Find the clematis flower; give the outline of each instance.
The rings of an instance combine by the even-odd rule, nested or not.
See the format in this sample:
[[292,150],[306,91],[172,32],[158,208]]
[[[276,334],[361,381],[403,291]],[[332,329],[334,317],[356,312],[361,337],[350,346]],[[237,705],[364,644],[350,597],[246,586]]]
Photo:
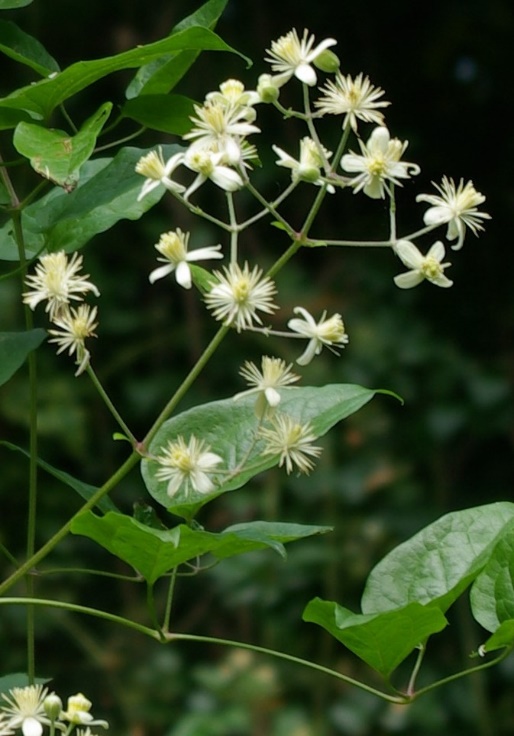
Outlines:
[[87,280],[90,276],[79,274],[82,264],[82,256],[75,252],[69,261],[64,251],[41,255],[35,269],[35,274],[26,276],[25,284],[33,290],[23,293],[23,302],[33,310],[42,301],[47,301],[45,311],[49,313],[49,317],[52,321],[65,310],[71,300],[82,300],[82,295],[89,291],[99,297],[99,292],[96,286]]
[[78,368],[74,376],[80,375],[86,368],[90,360],[90,353],[85,346],[85,338],[96,337],[95,330],[97,326],[96,318],[97,309],[86,304],[80,304],[77,309],[72,309],[62,312],[60,316],[54,319],[54,323],[60,330],[50,329],[49,334],[53,336],[49,341],[58,345],[57,355],[67,350],[69,356],[76,354],[76,364]]
[[456,244],[450,247],[454,250],[459,250],[463,245],[466,226],[475,234],[484,229],[481,220],[490,219],[490,215],[486,213],[477,211],[477,206],[485,202],[485,197],[474,188],[472,181],[465,183],[462,178],[457,187],[453,180],[444,176],[441,185],[434,184],[440,195],[431,195],[421,194],[416,197],[417,202],[427,202],[432,205],[425,213],[424,218],[425,225],[435,225],[449,223],[446,236],[448,240],[457,240]]
[[210,103],[214,103],[227,108],[244,110],[245,117],[255,119],[255,112],[251,108],[256,104],[260,102],[260,97],[256,91],[245,90],[244,84],[241,81],[233,79],[229,79],[220,84],[219,91],[210,92],[206,96],[206,101]]
[[242,270],[236,262],[224,268],[224,273],[213,272],[218,281],[212,288],[205,298],[208,308],[212,310],[214,317],[227,325],[234,325],[238,332],[253,325],[255,321],[262,325],[258,310],[270,314],[277,309],[272,300],[276,290],[274,283],[270,278],[262,276],[262,271],[256,266],[250,271],[249,265],[245,262]]
[[184,483],[186,496],[190,490],[203,494],[211,493],[215,487],[209,476],[223,460],[220,456],[210,451],[210,447],[203,441],[192,435],[187,444],[182,436],[168,443],[162,454],[155,458],[161,467],[156,472],[156,478],[168,481],[167,494],[171,498],[177,493]]
[[302,82],[310,86],[315,86],[317,79],[316,73],[312,66],[325,50],[337,43],[335,39],[330,38],[326,39],[313,48],[315,38],[306,28],[300,41],[297,31],[294,29],[287,34],[272,42],[271,49],[267,50],[269,56],[265,60],[270,63],[273,71],[278,72],[279,86],[289,80],[293,75]]
[[288,388],[293,383],[301,379],[291,371],[291,364],[287,365],[284,360],[263,355],[261,362],[261,371],[253,362],[247,361],[240,370],[240,374],[247,382],[251,388],[235,395],[234,400],[253,394],[257,394],[255,409],[256,415],[261,418],[272,413],[280,402],[281,398],[278,388]]
[[42,736],[44,725],[50,725],[50,721],[45,713],[43,702],[48,692],[41,684],[22,687],[17,687],[10,689],[8,695],[2,693],[2,697],[8,704],[1,706],[5,719],[3,725],[5,729],[16,729],[21,728],[23,736]]
[[190,289],[192,285],[192,278],[189,263],[201,260],[224,258],[222,254],[218,252],[222,246],[218,245],[205,247],[188,252],[189,233],[185,233],[179,228],[175,230],[162,234],[159,241],[155,246],[156,250],[164,257],[156,259],[166,264],[150,272],[149,280],[151,284],[175,271],[177,283],[186,289]]
[[185,191],[185,187],[177,182],[173,181],[170,177],[174,170],[182,163],[184,154],[180,152],[170,157],[167,162],[164,162],[162,150],[159,146],[158,151],[151,151],[140,159],[135,167],[136,173],[143,175],[146,179],[138,196],[138,202],[150,192],[162,184],[170,191],[177,193],[181,193]]
[[190,148],[189,155],[196,150],[213,152],[222,155],[224,164],[234,165],[240,162],[241,154],[241,146],[244,138],[253,133],[260,132],[259,128],[247,121],[249,116],[254,118],[255,114],[252,108],[226,106],[228,105],[208,101],[204,106],[194,106],[196,117],[191,118],[195,126],[182,137],[186,140],[194,140],[195,144]]
[[81,692],[77,694],[69,697],[67,703],[67,710],[61,713],[61,719],[67,721],[71,724],[85,726],[99,726],[103,728],[108,728],[108,722],[104,720],[100,720],[94,719],[90,712],[92,704]]
[[337,71],[335,82],[329,80],[321,91],[326,95],[314,103],[319,109],[320,114],[332,114],[339,115],[344,114],[343,129],[349,126],[357,133],[357,120],[382,125],[384,116],[377,108],[387,107],[391,103],[378,100],[384,93],[382,89],[374,87],[367,76],[363,77],[362,73],[353,79],[350,75],[346,76]]
[[[320,186],[325,183],[322,177],[321,172],[324,161],[321,151],[315,141],[309,137],[304,137],[300,143],[300,159],[296,160],[277,146],[271,146],[279,158],[277,165],[291,169],[292,180],[295,182],[299,180],[311,183]],[[331,156],[331,152],[323,149],[325,160]],[[327,191],[333,193],[336,189],[331,185],[327,185]]]
[[259,435],[265,442],[264,455],[279,455],[279,468],[285,464],[287,473],[291,473],[295,465],[300,472],[308,474],[314,466],[314,462],[310,458],[317,458],[322,453],[322,448],[311,443],[317,439],[309,422],[301,423],[286,414],[277,414],[271,418],[272,428],[264,427],[259,430]]
[[400,288],[406,289],[411,288],[421,283],[425,279],[438,286],[445,288],[452,286],[453,282],[444,275],[444,269],[451,265],[450,263],[442,263],[445,255],[445,249],[443,243],[439,241],[433,244],[429,250],[426,256],[423,256],[416,246],[411,242],[407,240],[401,240],[396,243],[395,251],[404,264],[411,270],[394,278],[395,284]]
[[401,186],[399,179],[408,178],[419,173],[420,169],[416,164],[399,161],[407,147],[408,142],[401,142],[397,139],[391,139],[388,129],[380,125],[374,129],[365,145],[359,140],[362,155],[358,155],[352,152],[343,156],[340,164],[345,171],[359,174],[351,181],[355,193],[363,190],[365,194],[371,198],[384,198],[387,187],[386,180]]
[[207,179],[211,179],[218,187],[230,192],[235,191],[243,187],[243,181],[241,177],[237,172],[225,165],[225,158],[223,152],[215,152],[193,145],[189,147],[184,156],[184,164],[191,170],[198,174],[193,182],[184,194],[184,198],[187,200],[193,192],[197,190]]
[[288,323],[288,328],[309,339],[309,342],[305,351],[296,361],[299,365],[306,365],[311,362],[315,355],[319,355],[324,345],[328,347],[336,354],[339,353],[331,346],[345,347],[349,340],[341,316],[336,313],[326,320],[326,311],[324,311],[318,324],[309,312],[302,307],[297,307],[293,310],[295,314],[301,314],[304,319],[296,318],[291,319]]

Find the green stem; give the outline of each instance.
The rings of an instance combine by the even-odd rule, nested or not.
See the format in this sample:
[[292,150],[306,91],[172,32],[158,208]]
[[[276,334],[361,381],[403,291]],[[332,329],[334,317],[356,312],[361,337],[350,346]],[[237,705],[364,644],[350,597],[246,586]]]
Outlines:
[[137,441],[112,402],[91,365],[87,364],[86,371],[102,399],[118,424],[132,444],[135,445]]
[[174,594],[178,570],[178,567],[173,568],[171,577],[169,583],[166,604],[165,613],[162,627],[162,631],[169,633],[169,629],[171,617],[171,613]]
[[230,230],[230,263],[237,263],[238,247],[238,227],[235,210],[233,193],[227,191],[226,195],[229,214]]
[[70,532],[73,521],[80,515],[86,511],[91,509],[118,484],[140,460],[140,454],[134,450],[124,463],[118,469],[97,491],[43,546],[28,559],[24,563],[19,566],[15,572],[0,584],[0,595],[7,591],[25,575],[32,571],[35,566],[48,555],[61,540]]
[[247,643],[213,637],[188,634],[175,633],[166,635],[166,641],[171,642],[180,640],[187,641],[202,642],[240,648],[252,651],[288,661],[317,671],[326,674],[367,692],[389,702],[397,704],[406,704],[410,702],[410,698],[403,696],[396,696],[385,693],[339,672],[307,660],[282,652]]
[[351,129],[350,125],[348,125],[343,129],[343,134],[338,145],[336,152],[332,161],[332,170],[335,171],[339,163],[346,148]]
[[[96,153],[104,151],[131,141],[139,136],[146,130],[146,126],[142,126],[135,131],[135,132],[113,142],[106,144],[102,146],[96,147],[94,153]],[[109,128],[111,131],[114,125]],[[108,132],[106,128],[104,134]]]
[[393,243],[389,240],[385,241],[360,241],[338,240],[318,240],[313,238],[308,240],[304,245],[308,247],[343,246],[348,247],[392,247]]
[[123,626],[137,631],[156,640],[161,639],[159,632],[129,619],[97,609],[80,605],[55,600],[35,598],[31,599],[24,597],[6,597],[0,599],[0,605],[18,605],[37,606],[61,609],[72,612],[85,614],[119,624]]
[[396,206],[395,195],[394,184],[391,184],[389,193],[390,195],[390,206],[389,210],[390,224],[390,240],[394,242],[396,241]]
[[159,634],[159,638],[163,641],[165,641],[164,635],[158,621],[155,604],[155,600],[153,587],[154,586],[147,582],[147,606],[150,616],[153,625],[155,630]]
[[411,697],[414,695],[414,691],[416,679],[421,667],[426,650],[426,643],[424,643],[420,646],[414,667],[410,677],[407,689],[407,695]]

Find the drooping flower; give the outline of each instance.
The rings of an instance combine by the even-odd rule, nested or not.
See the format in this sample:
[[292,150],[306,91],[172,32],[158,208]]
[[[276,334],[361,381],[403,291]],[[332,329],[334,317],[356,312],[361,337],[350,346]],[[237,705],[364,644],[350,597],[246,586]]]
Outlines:
[[303,423],[297,421],[288,415],[280,414],[274,415],[271,419],[272,428],[264,427],[259,430],[259,436],[265,440],[265,447],[262,454],[269,455],[279,455],[279,468],[285,464],[287,473],[291,473],[295,465],[300,472],[308,474],[314,466],[314,462],[310,458],[317,458],[322,453],[322,448],[311,443],[317,439],[309,422]]
[[288,323],[288,328],[309,339],[307,347],[303,354],[298,358],[296,362],[301,365],[307,365],[315,356],[320,354],[324,345],[337,354],[333,346],[344,347],[349,342],[341,315],[336,313],[326,320],[326,311],[324,311],[318,323],[304,307],[297,307],[293,310],[295,314],[301,314],[303,318],[293,318]]
[[52,320],[68,307],[70,300],[82,301],[82,295],[89,291],[99,297],[99,292],[96,286],[88,280],[89,275],[82,275],[78,273],[82,267],[82,256],[75,252],[69,261],[64,251],[41,255],[35,269],[35,274],[26,276],[25,284],[33,290],[23,293],[23,302],[33,310],[42,301],[48,301],[45,310]]
[[76,364],[78,368],[74,376],[80,375],[86,369],[90,359],[90,352],[85,346],[85,339],[91,337],[96,337],[95,330],[98,323],[96,322],[97,308],[82,303],[77,309],[71,308],[61,312],[59,316],[54,319],[54,323],[59,329],[50,329],[49,334],[53,336],[49,341],[58,345],[57,355],[68,350],[68,355],[76,354]]
[[[300,180],[320,186],[324,184],[321,172],[324,162],[331,156],[331,152],[324,149],[322,153],[319,147],[313,139],[306,136],[300,142],[300,157],[298,161],[274,144],[273,149],[279,157],[277,165],[291,169],[292,180],[296,182]],[[328,185],[326,190],[332,193],[335,191],[333,185]]]
[[6,701],[7,705],[1,706],[3,712],[7,718],[4,724],[6,729],[16,729],[21,728],[23,736],[41,736],[43,732],[43,725],[50,725],[50,721],[45,713],[43,703],[48,691],[40,684],[23,687],[17,687],[10,689],[8,695],[2,693],[2,698]]
[[67,703],[67,710],[61,713],[61,719],[69,722],[70,724],[86,726],[98,726],[108,729],[108,721],[102,720],[94,719],[90,712],[92,704],[81,692],[77,694],[69,697]]
[[162,234],[159,241],[154,247],[164,256],[156,260],[166,264],[150,272],[149,281],[153,283],[175,271],[177,283],[186,289],[190,289],[192,285],[192,278],[189,263],[201,260],[224,258],[220,252],[221,245],[210,246],[188,252],[189,233],[185,233],[178,227],[176,230]]
[[263,356],[261,362],[261,371],[252,361],[246,361],[240,371],[240,375],[244,378],[251,388],[235,395],[234,400],[253,394],[258,394],[255,406],[255,413],[260,418],[272,413],[282,399],[278,389],[287,388],[293,383],[299,380],[299,376],[293,373],[291,364],[287,365],[285,361],[279,358]]
[[416,246],[411,242],[407,240],[399,240],[395,246],[395,251],[401,260],[410,270],[407,272],[394,277],[395,284],[400,288],[406,289],[411,288],[421,283],[425,279],[438,286],[446,288],[452,286],[453,282],[444,275],[444,269],[451,265],[450,263],[442,263],[445,255],[445,249],[442,242],[438,241],[432,245],[427,254],[423,256]]
[[156,477],[162,480],[168,481],[167,494],[171,498],[177,493],[184,483],[186,496],[190,490],[203,494],[207,494],[214,490],[215,485],[209,476],[214,472],[216,468],[223,460],[220,456],[210,451],[210,447],[202,440],[192,435],[187,444],[182,436],[168,443],[161,454],[155,458],[160,466],[156,473]]
[[465,182],[462,178],[457,186],[453,179],[444,176],[440,185],[434,184],[440,195],[433,195],[421,194],[416,197],[417,202],[427,202],[432,205],[424,214],[424,221],[426,225],[435,225],[449,223],[446,236],[448,240],[457,240],[456,244],[451,246],[453,250],[459,250],[463,246],[466,226],[476,235],[484,229],[481,220],[490,219],[490,215],[486,213],[477,211],[477,206],[485,202],[485,196],[475,190],[472,181]]
[[192,193],[198,189],[208,179],[212,180],[218,187],[231,192],[240,189],[243,185],[243,181],[239,173],[225,165],[225,154],[222,152],[214,152],[199,145],[192,144],[185,153],[184,158],[184,164],[191,170],[198,174],[185,193],[184,198],[188,199]]
[[212,310],[214,317],[228,325],[235,326],[238,332],[253,325],[254,321],[262,324],[258,311],[270,314],[278,308],[273,303],[273,295],[277,292],[274,283],[269,277],[263,277],[262,270],[255,266],[251,271],[247,261],[242,268],[236,263],[230,264],[228,268],[224,266],[224,273],[213,272],[218,281],[207,294],[205,298],[208,308]]
[[162,149],[159,147],[158,151],[152,151],[142,157],[135,166],[136,173],[140,174],[146,177],[137,201],[139,201],[150,192],[162,184],[170,191],[177,193],[181,193],[185,191],[185,187],[170,178],[174,170],[182,163],[184,155],[183,152],[176,153],[165,162],[163,158]]
[[380,126],[374,129],[365,145],[359,140],[362,155],[358,155],[352,152],[343,156],[340,164],[345,171],[359,174],[351,181],[355,193],[363,190],[366,195],[374,199],[383,198],[388,190],[386,181],[389,181],[397,185],[401,185],[400,179],[405,179],[420,172],[419,166],[413,163],[399,161],[407,147],[408,141],[402,142],[395,138],[391,139],[387,128]]
[[316,73],[312,66],[325,50],[337,43],[335,39],[330,38],[326,39],[313,48],[315,38],[306,28],[300,41],[297,31],[294,29],[277,40],[272,42],[271,48],[266,52],[270,55],[265,60],[270,63],[273,71],[278,72],[279,82],[278,87],[293,76],[309,86],[315,86],[317,79]]
[[320,114],[331,114],[340,115],[344,114],[343,129],[349,126],[357,133],[357,120],[381,125],[385,116],[376,108],[382,108],[387,106],[391,103],[378,100],[385,92],[380,88],[374,87],[367,76],[363,77],[362,73],[353,79],[350,75],[345,76],[337,71],[335,82],[329,80],[321,91],[326,95],[314,103],[319,109]]

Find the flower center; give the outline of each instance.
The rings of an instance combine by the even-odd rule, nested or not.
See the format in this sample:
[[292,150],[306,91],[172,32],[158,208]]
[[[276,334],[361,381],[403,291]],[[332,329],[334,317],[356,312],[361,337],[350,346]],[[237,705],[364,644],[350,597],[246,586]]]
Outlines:
[[369,173],[373,176],[383,176],[386,170],[386,163],[385,159],[382,155],[376,154],[368,163],[368,169]]
[[154,150],[140,159],[136,166],[136,172],[150,179],[159,180],[164,176],[164,166],[163,162],[159,156]]
[[239,304],[243,304],[247,302],[251,291],[251,285],[249,280],[243,276],[237,280],[234,284],[233,289],[234,300]]
[[421,267],[420,270],[424,277],[430,280],[436,278],[441,275],[443,268],[442,270],[441,263],[431,256],[430,257],[426,257],[424,262]]

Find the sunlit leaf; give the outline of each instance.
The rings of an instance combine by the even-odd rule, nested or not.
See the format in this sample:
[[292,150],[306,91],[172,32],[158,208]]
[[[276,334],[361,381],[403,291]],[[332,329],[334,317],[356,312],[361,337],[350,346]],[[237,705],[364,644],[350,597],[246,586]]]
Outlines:
[[514,648],[514,619],[510,619],[504,621],[494,633],[481,647],[481,653],[485,654],[499,649],[510,648]]
[[30,352],[38,347],[45,339],[47,335],[46,331],[38,328],[29,331],[19,332],[8,332],[0,333],[0,386],[8,381],[15,372],[22,366]]
[[[212,451],[223,458],[223,465],[219,466],[226,477],[217,477],[219,485],[212,494],[206,497],[193,492],[186,498],[181,490],[173,499],[167,495],[167,483],[155,477],[159,466],[155,461],[146,459],[142,463],[142,472],[145,483],[150,493],[159,503],[186,518],[191,517],[207,500],[221,494],[241,487],[252,477],[277,464],[278,457],[262,454],[264,443],[256,437],[259,422],[255,414],[255,397],[249,396],[236,400],[230,399],[208,403],[185,412],[165,422],[149,446],[149,453],[153,458],[171,441],[182,435],[187,440],[193,435],[210,446]],[[310,422],[316,437],[324,435],[331,427],[363,406],[374,396],[375,391],[353,385],[338,384],[319,387],[290,388],[282,390],[282,400],[279,406],[280,411],[291,416],[302,424]]]
[[475,578],[488,561],[497,542],[514,519],[514,503],[501,502],[448,514],[423,529],[412,538],[395,548],[372,570],[367,581],[361,604],[364,613],[374,613],[399,608],[415,601],[424,604],[435,602],[444,612]]
[[494,548],[486,565],[475,581],[470,592],[471,605],[474,618],[488,631],[495,632],[502,623],[514,619],[514,525],[509,525]]
[[184,562],[194,561],[208,553],[219,559],[267,548],[273,549],[281,555],[286,554],[282,544],[329,531],[329,527],[263,522],[252,522],[236,525],[216,534],[182,525],[166,530],[148,526],[126,515],[111,512],[100,518],[89,512],[78,516],[72,523],[72,532],[89,537],[134,568],[150,583]]
[[112,103],[104,103],[93,116],[89,118],[75,135],[71,135],[59,130],[50,129],[31,123],[21,122],[16,128],[13,139],[14,146],[20,154],[30,159],[31,166],[40,175],[62,186],[69,192],[74,189],[78,181],[80,168],[89,158],[94,150],[97,138],[109,115],[112,108]]
[[418,603],[411,603],[402,608],[382,613],[370,614],[356,614],[344,608],[336,603],[315,598],[307,606],[303,614],[303,619],[321,626],[375,670],[387,678],[412,651],[432,634],[443,630],[447,624],[446,618],[436,606],[425,607]]

